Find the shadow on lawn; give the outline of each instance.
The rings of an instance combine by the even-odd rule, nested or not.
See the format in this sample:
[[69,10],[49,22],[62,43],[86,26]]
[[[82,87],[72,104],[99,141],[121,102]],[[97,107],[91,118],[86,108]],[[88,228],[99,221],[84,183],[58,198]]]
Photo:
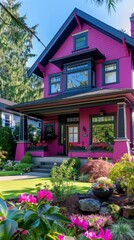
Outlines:
[[24,188],[20,193],[20,190],[12,190],[2,191],[3,196],[7,199],[5,200],[9,200],[18,198],[18,197],[21,193],[32,194],[36,195],[36,188]]

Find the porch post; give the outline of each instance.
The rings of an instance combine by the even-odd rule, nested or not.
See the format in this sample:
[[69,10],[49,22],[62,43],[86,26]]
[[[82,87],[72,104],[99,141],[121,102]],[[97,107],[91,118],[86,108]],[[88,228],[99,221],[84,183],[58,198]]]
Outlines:
[[126,103],[124,102],[120,102],[122,103],[118,103],[117,106],[117,137],[114,141],[114,154],[113,159],[114,157],[114,163],[119,161],[121,157],[122,156],[126,153],[130,154],[130,141],[131,140],[127,139],[127,124],[126,107]]
[[17,143],[15,158],[15,160],[16,160],[20,161],[23,157],[25,155],[28,143],[28,131],[27,116],[23,114],[20,117],[20,126],[19,137],[19,141]]

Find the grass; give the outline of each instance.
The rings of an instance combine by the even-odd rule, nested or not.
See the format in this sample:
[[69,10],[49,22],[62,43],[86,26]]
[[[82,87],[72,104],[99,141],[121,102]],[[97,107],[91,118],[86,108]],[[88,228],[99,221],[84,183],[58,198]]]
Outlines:
[[0,176],[11,176],[20,175],[22,171],[0,171]]
[[[0,193],[2,193],[5,198],[5,199],[10,200],[8,199],[13,199],[17,198],[20,194],[25,192],[25,193],[29,194],[29,193],[37,195],[36,194],[36,187],[35,185],[40,183],[49,185],[51,190],[52,186],[50,180],[50,178],[35,178],[37,179],[19,180],[6,180],[0,181]],[[79,192],[80,193],[85,193],[89,190],[91,185],[90,183],[80,182],[73,182],[73,193]]]

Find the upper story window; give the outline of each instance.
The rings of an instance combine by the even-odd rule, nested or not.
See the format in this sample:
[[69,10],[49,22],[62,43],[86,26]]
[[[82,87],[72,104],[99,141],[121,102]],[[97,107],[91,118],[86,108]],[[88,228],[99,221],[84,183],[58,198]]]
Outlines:
[[82,32],[84,33],[80,33],[73,36],[74,44],[74,51],[80,50],[84,48],[87,48],[88,44],[88,32]]
[[49,76],[49,94],[53,94],[61,92],[61,83],[62,77],[61,79],[61,74],[57,74]]
[[66,65],[64,71],[66,79],[66,84],[65,89],[68,90],[84,87],[88,86],[93,87],[94,87],[95,81],[95,76],[94,63],[90,58],[88,61],[84,62],[74,63],[70,65]]
[[104,85],[107,84],[115,83],[119,82],[119,64],[118,60],[114,60],[116,61],[110,61],[103,64],[103,75]]

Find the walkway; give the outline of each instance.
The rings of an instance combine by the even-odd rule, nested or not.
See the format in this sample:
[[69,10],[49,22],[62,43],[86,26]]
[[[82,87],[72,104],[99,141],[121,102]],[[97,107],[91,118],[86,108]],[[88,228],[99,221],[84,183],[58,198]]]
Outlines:
[[37,178],[45,178],[46,177],[44,173],[32,172],[28,173],[26,173],[22,175],[10,176],[2,176],[0,177],[0,181],[11,180],[20,180],[24,179]]

